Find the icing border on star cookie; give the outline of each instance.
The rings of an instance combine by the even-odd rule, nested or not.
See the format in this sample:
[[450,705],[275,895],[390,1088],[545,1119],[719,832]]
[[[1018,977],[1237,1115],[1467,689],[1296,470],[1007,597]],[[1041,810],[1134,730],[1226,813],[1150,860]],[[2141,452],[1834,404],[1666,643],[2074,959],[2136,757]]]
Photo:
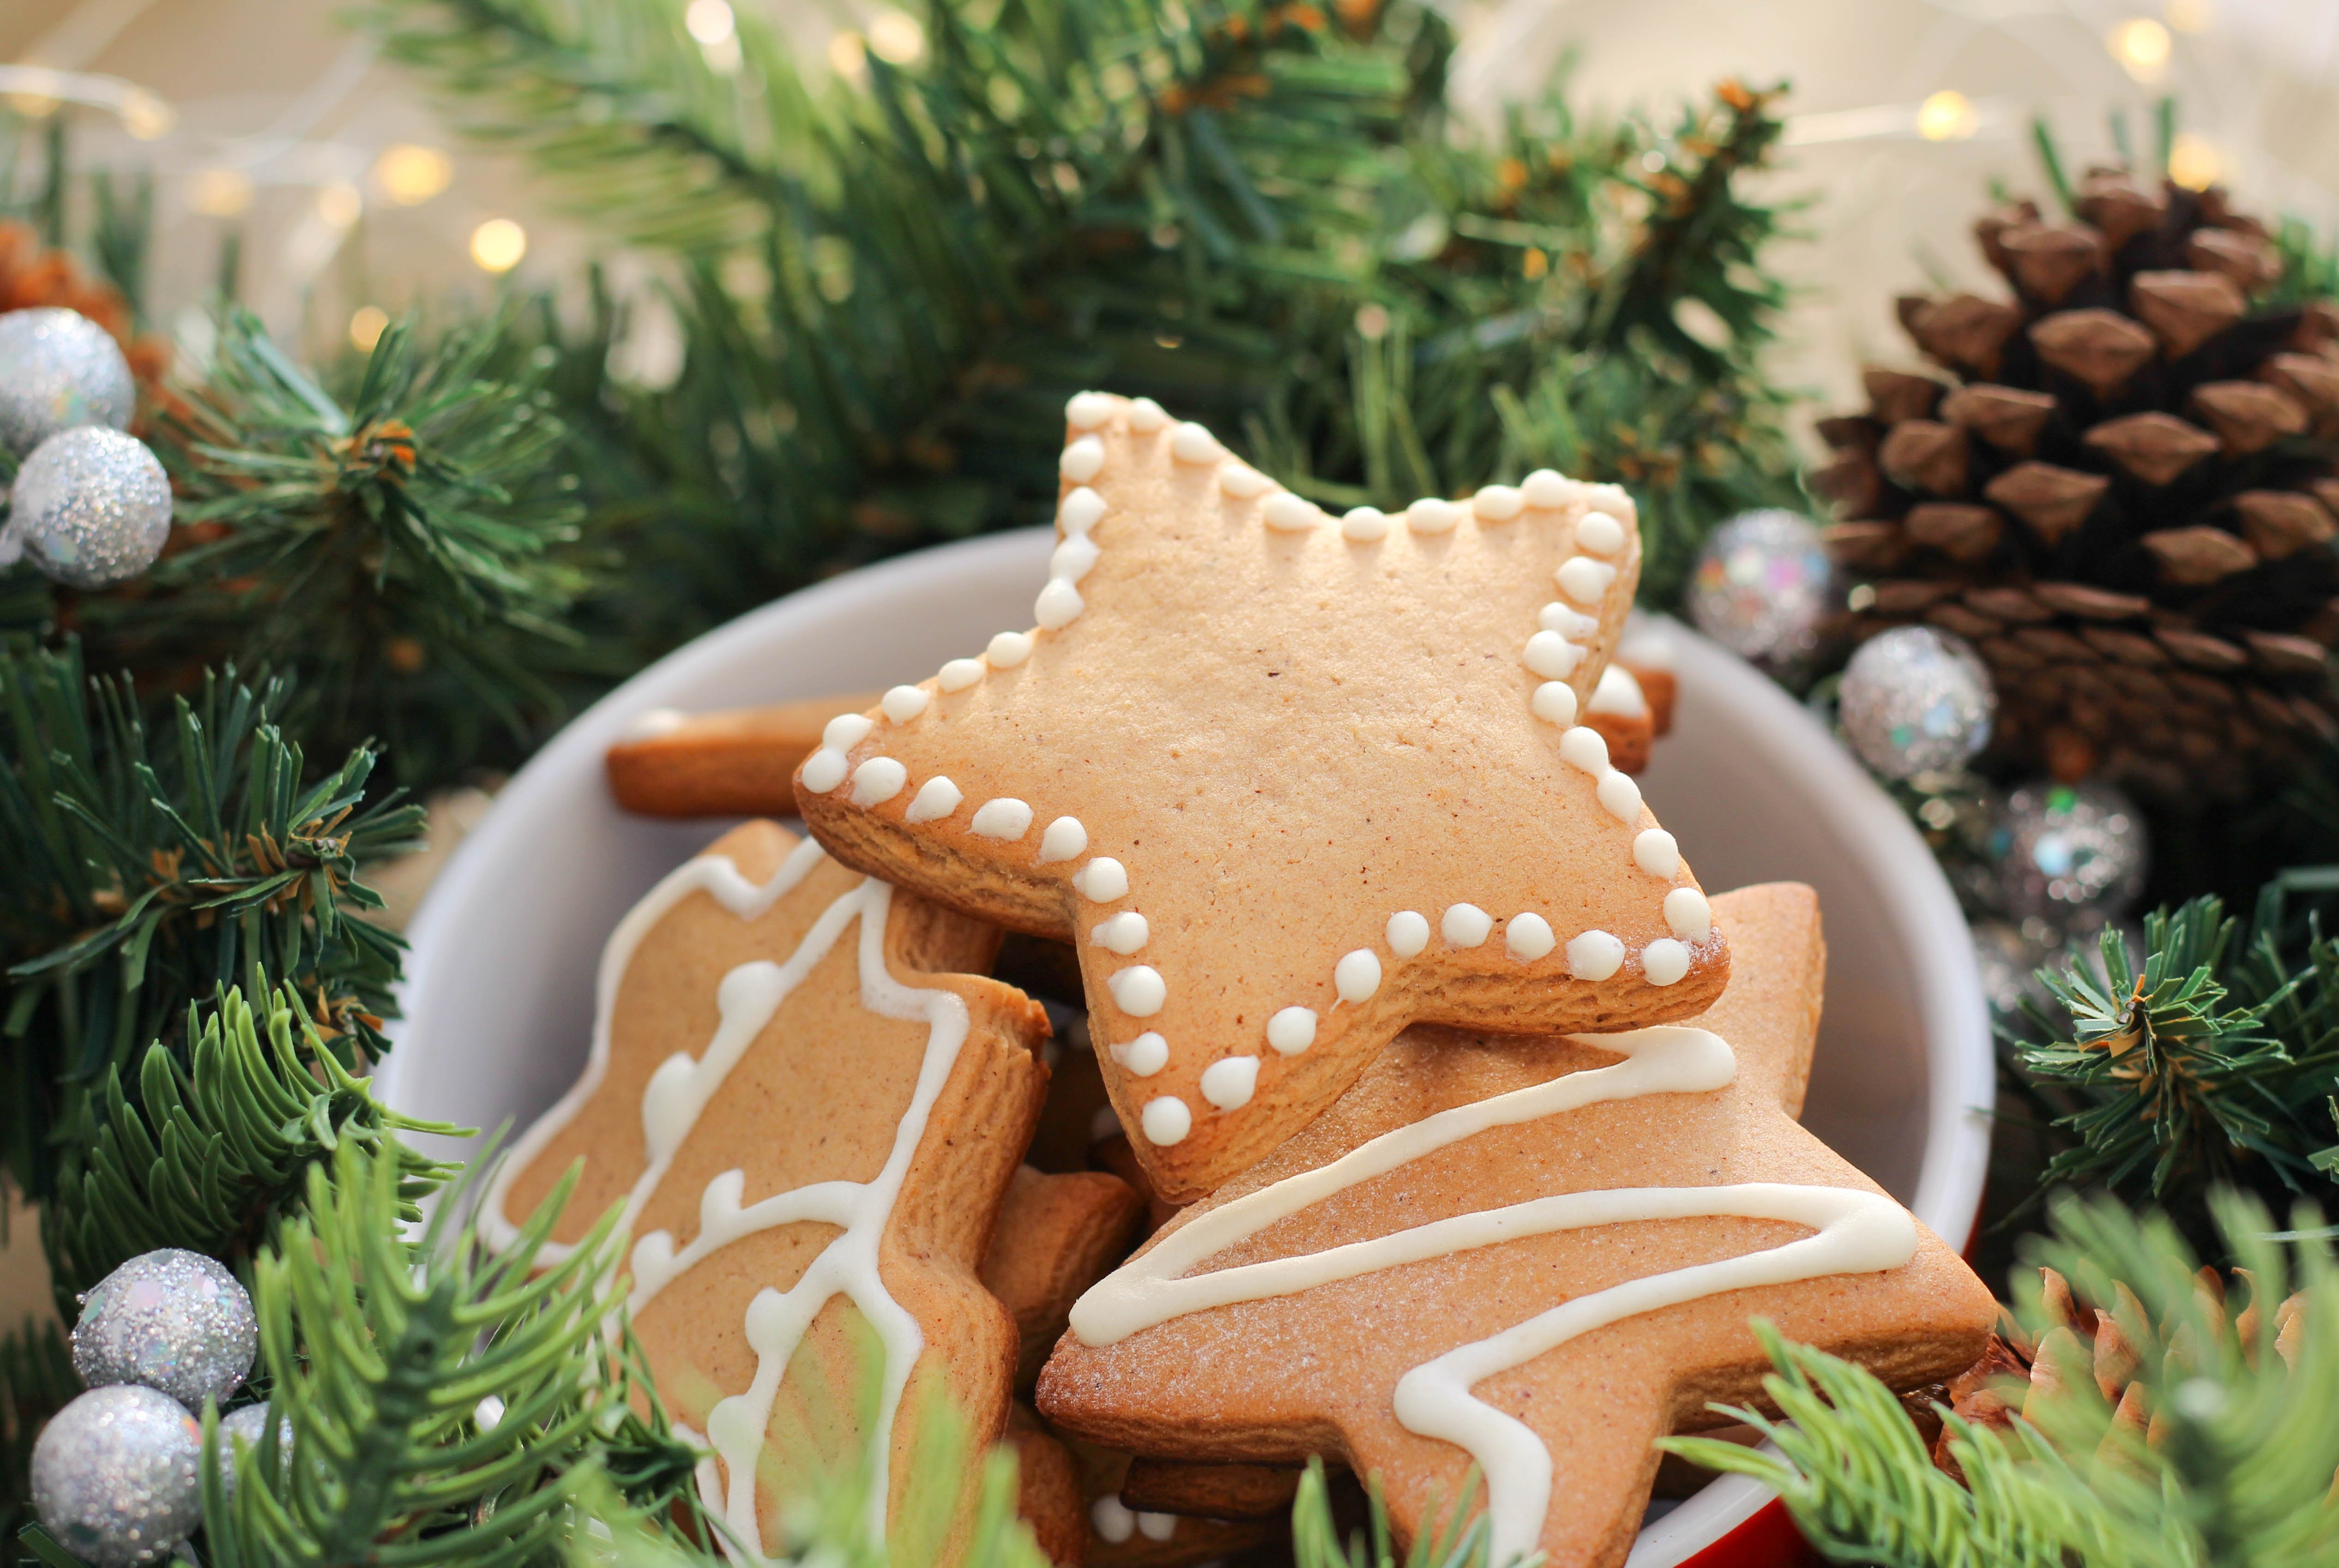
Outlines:
[[[908,985],[893,977],[884,959],[884,935],[893,889],[867,877],[825,907],[784,962],[755,960],[733,967],[718,984],[718,1029],[698,1058],[676,1051],[646,1081],[641,1109],[647,1164],[627,1198],[618,1225],[627,1233],[708,1103],[780,1007],[858,919],[857,962],[862,1007],[881,1017],[927,1023],[929,1033],[915,1085],[883,1169],[870,1181],[819,1181],[743,1205],[745,1175],[736,1169],[712,1178],[700,1196],[698,1233],[678,1252],[666,1229],[643,1234],[632,1246],[627,1314],[636,1314],[698,1261],[746,1237],[803,1220],[840,1228],[789,1289],[763,1288],[749,1304],[743,1331],[757,1359],[748,1390],[718,1401],[709,1413],[706,1436],[729,1474],[725,1487],[712,1458],[696,1467],[701,1494],[744,1543],[762,1540],[756,1508],[757,1469],[772,1413],[791,1357],[821,1309],[839,1294],[853,1301],[877,1334],[883,1356],[881,1400],[870,1439],[872,1535],[883,1539],[889,1506],[892,1432],[909,1378],[925,1341],[915,1317],[886,1290],[879,1263],[880,1243],[929,1119],[972,1030],[966,1001],[949,990]],[[597,977],[595,1033],[586,1074],[519,1141],[497,1172],[480,1208],[479,1232],[492,1248],[510,1246],[519,1231],[504,1212],[509,1186],[593,1096],[607,1072],[615,999],[640,941],[686,897],[704,892],[743,922],[758,918],[826,857],[815,840],[799,843],[765,883],[751,883],[727,855],[700,854],[666,875],[619,923],[605,946]],[[549,1263],[569,1256],[573,1246],[546,1241],[539,1255]]]
[[1406,1430],[1463,1447],[1485,1476],[1493,1561],[1514,1561],[1535,1551],[1554,1484],[1550,1451],[1525,1424],[1472,1395],[1470,1388],[1587,1332],[1624,1318],[1736,1289],[1903,1267],[1914,1257],[1920,1239],[1914,1219],[1892,1199],[1858,1189],[1772,1183],[1600,1190],[1563,1194],[1441,1219],[1365,1240],[1197,1275],[1187,1271],[1294,1213],[1485,1130],[1643,1095],[1717,1090],[1735,1079],[1736,1057],[1728,1043],[1706,1029],[1666,1024],[1613,1035],[1569,1037],[1625,1060],[1450,1109],[1376,1137],[1326,1165],[1283,1178],[1193,1218],[1084,1293],[1071,1311],[1070,1331],[1083,1346],[1104,1346],[1179,1317],[1228,1305],[1276,1297],[1426,1259],[1557,1231],[1664,1219],[1732,1217],[1777,1220],[1809,1227],[1816,1234],[1748,1255],[1662,1273],[1579,1296],[1492,1336],[1465,1344],[1405,1373],[1393,1392],[1394,1416]]
[[[1619,487],[1582,485],[1547,468],[1530,473],[1519,486],[1486,485],[1466,503],[1424,498],[1394,517],[1371,508],[1353,508],[1338,521],[1343,538],[1369,547],[1399,524],[1424,535],[1451,532],[1465,517],[1495,527],[1588,498],[1603,505],[1575,519],[1569,555],[1553,574],[1560,597],[1544,606],[1518,656],[1539,683],[1526,697],[1532,715],[1560,729],[1559,758],[1591,777],[1600,806],[1631,830],[1643,805],[1637,782],[1614,766],[1600,732],[1576,724],[1578,701],[1567,679],[1580,666],[1620,568],[1601,557],[1623,553],[1632,537],[1618,513],[1633,506]],[[1101,434],[1119,413],[1132,436],[1169,434],[1171,462],[1215,468],[1218,490],[1233,500],[1259,502],[1259,522],[1268,532],[1307,533],[1333,521],[1321,508],[1231,456],[1203,425],[1174,421],[1154,400],[1084,390],[1070,399],[1060,475],[1074,487],[1059,502],[1060,539],[1034,608],[1035,630],[996,634],[982,658],[951,659],[933,679],[937,689],[954,693],[1028,660],[1039,636],[1062,634],[1087,608],[1077,586],[1102,556],[1093,532],[1111,508],[1090,482],[1103,473],[1109,456]],[[867,715],[845,714],[834,718],[799,774],[804,789],[825,795],[850,783],[849,801],[865,811],[897,797],[910,784],[906,767],[881,753],[852,765],[848,754],[876,728]],[[1696,887],[1673,887],[1661,906],[1671,936],[1645,944],[1638,956],[1646,983],[1663,988],[1684,978],[1711,931],[1711,907]],[[1150,1019],[1167,1003],[1169,981],[1152,965],[1138,962],[1113,972],[1105,982],[1117,1009],[1132,1019]],[[1618,973],[1629,954],[1623,942],[1604,931],[1584,930],[1564,943],[1571,977],[1597,983]],[[1038,814],[1029,802],[1001,796],[977,805],[967,831],[1004,843],[1026,838]],[[1152,1145],[1172,1147],[1191,1132],[1195,1110],[1179,1097],[1162,1095],[1141,1104],[1138,1129]],[[1540,912],[1522,910],[1503,922],[1506,953],[1523,964],[1545,958],[1560,942]],[[1377,952],[1359,947],[1336,961],[1333,989],[1341,1001],[1359,1003],[1377,992],[1384,971]],[[939,774],[923,782],[903,816],[908,826],[951,820],[967,797],[956,782]],[[1110,905],[1130,895],[1122,863],[1100,854],[1075,872],[1071,885],[1090,902]],[[1214,1061],[1205,1074],[1240,1060],[1254,1063],[1202,1086],[1203,1098],[1222,1115],[1248,1104],[1257,1084],[1257,1051]],[[1263,1043],[1286,1057],[1306,1050],[1316,1037],[1315,1011],[1297,1005],[1271,1011]],[[1670,883],[1682,865],[1673,835],[1656,826],[1633,833],[1633,863],[1651,878]],[[1107,1050],[1131,1078],[1148,1078],[1170,1061],[1165,1037],[1150,1031]],[[1438,932],[1450,947],[1477,947],[1492,934],[1495,917],[1465,902],[1442,912]],[[1127,911],[1091,926],[1086,940],[1126,958],[1144,947],[1145,917]],[[1076,860],[1090,848],[1086,827],[1069,814],[1048,824],[1037,861]],[[1415,957],[1427,945],[1427,916],[1400,910],[1387,916],[1387,945],[1398,960]],[[893,724],[911,724],[929,705],[923,685],[889,690],[880,709]]]

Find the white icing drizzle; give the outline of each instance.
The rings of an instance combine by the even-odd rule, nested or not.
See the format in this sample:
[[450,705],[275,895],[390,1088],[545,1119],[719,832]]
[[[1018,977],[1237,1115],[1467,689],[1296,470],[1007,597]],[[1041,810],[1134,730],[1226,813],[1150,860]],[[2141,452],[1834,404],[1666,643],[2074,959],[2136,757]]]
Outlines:
[[[756,1372],[746,1392],[720,1400],[710,1413],[706,1436],[723,1462],[704,1461],[696,1471],[702,1494],[743,1543],[761,1541],[756,1508],[757,1470],[772,1408],[794,1351],[824,1305],[840,1294],[851,1300],[877,1333],[885,1356],[877,1421],[871,1434],[871,1530],[882,1539],[887,1516],[893,1424],[924,1337],[916,1321],[888,1292],[879,1268],[879,1244],[931,1114],[971,1031],[966,1003],[952,991],[904,985],[885,967],[883,940],[893,890],[868,878],[827,906],[785,962],[756,961],[733,968],[719,984],[717,1030],[698,1059],[678,1053],[653,1073],[643,1105],[647,1165],[627,1195],[618,1223],[629,1231],[702,1112],[780,1007],[857,919],[862,922],[857,955],[862,1007],[877,1016],[927,1024],[928,1035],[917,1079],[883,1167],[871,1181],[824,1180],[743,1205],[745,1173],[735,1169],[713,1178],[701,1197],[699,1232],[680,1250],[665,1229],[641,1236],[633,1247],[627,1310],[636,1316],[669,1284],[705,1257],[748,1236],[799,1220],[840,1228],[791,1288],[761,1290],[746,1310],[745,1335],[756,1355]],[[575,1086],[518,1141],[491,1183],[480,1214],[480,1232],[493,1247],[509,1247],[518,1234],[504,1209],[510,1185],[591,1100],[608,1070],[611,1021],[618,990],[640,941],[676,903],[705,892],[743,922],[760,917],[824,857],[816,842],[805,840],[761,886],[748,881],[728,857],[702,854],[669,873],[619,923],[604,948],[597,976],[595,1031],[587,1070]],[[571,1245],[548,1242],[539,1256],[549,1264],[570,1256]]]
[[1527,1425],[1472,1396],[1474,1386],[1608,1323],[1734,1290],[1903,1267],[1915,1256],[1920,1236],[1912,1219],[1891,1199],[1857,1189],[1765,1183],[1564,1193],[1443,1219],[1331,1248],[1197,1274],[1189,1271],[1286,1217],[1480,1132],[1594,1105],[1660,1093],[1693,1093],[1721,1089],[1735,1079],[1736,1060],[1727,1043],[1703,1029],[1664,1026],[1579,1040],[1625,1060],[1443,1111],[1377,1137],[1325,1166],[1289,1177],[1193,1218],[1088,1290],[1071,1308],[1071,1330],[1084,1346],[1103,1346],[1176,1317],[1231,1304],[1273,1298],[1416,1262],[1528,1237],[1617,1224],[1723,1217],[1781,1220],[1816,1233],[1742,1257],[1675,1269],[1579,1296],[1491,1337],[1466,1344],[1406,1373],[1393,1393],[1394,1415],[1409,1431],[1461,1446],[1485,1475],[1494,1559],[1510,1560],[1533,1552],[1549,1507],[1554,1482],[1552,1455]]

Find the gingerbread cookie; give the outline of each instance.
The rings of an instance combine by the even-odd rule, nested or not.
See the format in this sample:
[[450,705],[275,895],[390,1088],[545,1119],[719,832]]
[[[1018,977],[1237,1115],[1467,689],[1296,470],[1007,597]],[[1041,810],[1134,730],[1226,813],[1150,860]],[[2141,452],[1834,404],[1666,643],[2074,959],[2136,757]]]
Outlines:
[[1114,1105],[1162,1196],[1181,1202],[1217,1188],[1307,1126],[1409,1022],[1433,1021],[1521,1032],[1621,1028],[1695,1014],[1722,991],[1729,959],[1693,877],[1595,731],[1577,723],[1629,608],[1640,556],[1632,505],[1623,492],[1541,471],[1462,501],[1424,500],[1394,516],[1361,508],[1337,519],[1235,459],[1201,426],[1175,423],[1152,402],[1086,392],[1071,400],[1057,547],[1031,631],[1007,631],[923,684],[892,688],[873,713],[839,715],[796,777],[806,825],[841,860],[999,923],[1078,943],[1096,1045]]
[[1064,1327],[1072,1302],[1127,1254],[1144,1212],[1144,1198],[1125,1181],[1102,1170],[1045,1174],[1027,1165],[1018,1170],[1005,1196],[992,1240],[979,1269],[982,1284],[1012,1315],[1020,1336],[1016,1387],[1028,1390]]
[[825,722],[842,707],[872,705],[878,695],[871,693],[693,715],[659,708],[644,715],[604,757],[607,779],[618,805],[637,814],[678,818],[794,814],[793,774],[819,745]]
[[[583,1168],[547,1257],[556,1257],[614,1203],[633,1237],[629,1310],[660,1397],[716,1451],[700,1474],[710,1502],[744,1540],[775,1548],[775,1503],[831,1474],[842,1445],[864,1445],[878,1477],[874,1505],[888,1511],[907,1484],[916,1420],[902,1414],[906,1392],[944,1393],[983,1445],[1004,1425],[1019,1344],[1014,1318],[982,1288],[976,1273],[1045,1091],[1043,1011],[1015,991],[977,975],[996,948],[994,930],[849,871],[774,823],[738,827],[668,876],[622,921],[603,952],[592,1052],[583,1078],[518,1144],[486,1195],[481,1229],[498,1245],[574,1164]],[[864,1339],[883,1356],[875,1431],[851,1433]]]
[[1039,1386],[1041,1412],[1081,1437],[1152,1456],[1289,1464],[1327,1450],[1381,1481],[1400,1529],[1416,1531],[1433,1497],[1456,1499],[1473,1464],[1482,1469],[1495,1561],[1538,1550],[1554,1568],[1619,1564],[1631,1548],[1658,1464],[1656,1436],[1718,1422],[1708,1402],[1754,1397],[1769,1364],[1747,1323],[1753,1315],[1910,1387],[1969,1365],[1995,1317],[1990,1294],[1946,1245],[1794,1121],[1820,1010],[1822,962],[1816,900],[1807,888],[1773,884],[1714,901],[1735,952],[1728,991],[1694,1023],[1572,1039],[1494,1038],[1425,1027],[1406,1031],[1335,1108],[1261,1166],[1182,1215],[1080,1302]]

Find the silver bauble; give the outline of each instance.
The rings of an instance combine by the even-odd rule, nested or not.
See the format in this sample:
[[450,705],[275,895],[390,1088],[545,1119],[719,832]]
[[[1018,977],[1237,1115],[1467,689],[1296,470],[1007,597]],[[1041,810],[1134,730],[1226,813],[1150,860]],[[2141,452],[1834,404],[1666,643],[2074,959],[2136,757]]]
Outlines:
[[2040,922],[2030,922],[2032,930],[2001,919],[1975,921],[1970,931],[1985,997],[1996,1023],[2006,1024],[2019,1017],[2025,1001],[2044,1007],[2052,1003],[2052,996],[2037,978],[2036,971],[2050,959],[2050,949],[2038,938],[2049,934]]
[[35,1446],[31,1479],[35,1511],[43,1526],[64,1546],[97,1568],[129,1568],[162,1560],[193,1531],[202,1519],[200,1469],[202,1444],[201,1427],[177,1402],[147,1387],[109,1386],[84,1392],[50,1419]]
[[0,565],[21,552],[49,577],[77,587],[98,587],[135,577],[152,564],[168,537],[173,508],[169,481],[156,458],[134,437],[100,427],[87,426],[54,435],[35,450],[19,469],[5,537],[0,539]]
[[[237,1488],[236,1451],[239,1445],[248,1451],[257,1452],[265,1435],[271,1407],[265,1401],[233,1411],[219,1420],[218,1463],[226,1494],[232,1501]],[[292,1436],[290,1418],[279,1417],[276,1432],[278,1463],[281,1467],[290,1455]]]
[[136,385],[126,360],[110,332],[71,310],[49,307],[0,313],[0,445],[21,459],[57,432],[82,426],[126,429],[136,409]]
[[1958,770],[1987,743],[1997,698],[1988,669],[1964,640],[1929,626],[1902,626],[1883,632],[1862,645],[1850,661],[1838,687],[1839,719],[1847,740],[1870,768],[1890,779]]
[[1995,902],[2010,917],[2019,920],[2039,917],[2071,930],[2092,929],[2124,914],[2141,889],[2148,864],[2148,842],[2144,819],[2133,803],[2115,788],[2098,784],[2062,784],[2041,781],[2008,792],[1993,826],[1989,847]]
[[133,1257],[105,1277],[83,1297],[82,1312],[72,1336],[74,1368],[90,1386],[134,1384],[159,1390],[190,1409],[201,1410],[206,1399],[222,1404],[242,1385],[252,1366],[257,1348],[257,1325],[252,1301],[233,1274],[216,1260],[191,1251],[166,1247]]
[[1722,523],[1706,540],[1686,592],[1685,609],[1701,632],[1748,659],[1777,668],[1792,666],[1817,648],[1821,624],[1835,604],[1836,589],[1833,565],[1825,549],[1820,527],[1809,518],[1784,509],[1771,508],[1740,513]]

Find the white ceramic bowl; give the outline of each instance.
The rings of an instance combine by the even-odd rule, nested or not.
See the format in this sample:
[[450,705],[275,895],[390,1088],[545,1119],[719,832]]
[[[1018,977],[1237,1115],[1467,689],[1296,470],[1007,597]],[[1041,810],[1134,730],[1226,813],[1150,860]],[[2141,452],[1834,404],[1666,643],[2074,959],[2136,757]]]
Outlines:
[[[656,879],[714,836],[715,824],[658,823],[621,814],[604,784],[603,754],[647,709],[701,711],[920,680],[946,658],[979,649],[999,626],[1024,625],[1053,539],[1052,529],[1033,529],[933,549],[858,571],[775,603],[709,634],[646,669],[580,715],[517,774],[439,877],[415,919],[398,1042],[377,1078],[378,1092],[403,1112],[473,1127],[525,1126],[575,1079],[587,1054],[597,955],[617,919]],[[1644,793],[1711,890],[1783,878],[1811,883],[1820,894],[1831,949],[1825,1015],[1804,1120],[1957,1247],[1966,1244],[1980,1202],[1993,1086],[1989,1026],[1966,929],[1947,882],[1900,813],[1809,715],[1757,671],[1686,631],[1675,633],[1680,692],[1674,733],[1657,747]],[[1755,1566],[1780,1536],[1770,1494],[1737,1477],[1722,1479],[1645,1526],[1628,1568]]]

